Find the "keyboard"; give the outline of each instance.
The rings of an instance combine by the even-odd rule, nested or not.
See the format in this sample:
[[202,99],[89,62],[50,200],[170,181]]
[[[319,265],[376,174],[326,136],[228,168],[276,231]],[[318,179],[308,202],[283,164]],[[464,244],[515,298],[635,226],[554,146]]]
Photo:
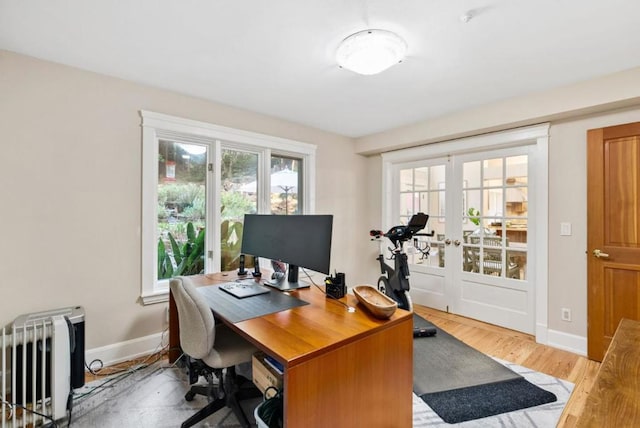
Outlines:
[[243,298],[269,293],[270,289],[266,287],[259,284],[252,280],[245,282],[231,282],[222,284],[218,287],[222,290],[238,298]]

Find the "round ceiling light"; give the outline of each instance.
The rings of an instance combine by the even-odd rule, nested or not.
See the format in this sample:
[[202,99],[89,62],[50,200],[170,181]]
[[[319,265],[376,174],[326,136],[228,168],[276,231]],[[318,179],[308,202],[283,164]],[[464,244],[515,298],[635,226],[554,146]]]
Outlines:
[[363,75],[371,75],[379,73],[402,61],[407,51],[407,45],[405,41],[396,34],[386,30],[368,29],[353,34],[344,39],[338,48],[336,54],[336,60],[341,67]]

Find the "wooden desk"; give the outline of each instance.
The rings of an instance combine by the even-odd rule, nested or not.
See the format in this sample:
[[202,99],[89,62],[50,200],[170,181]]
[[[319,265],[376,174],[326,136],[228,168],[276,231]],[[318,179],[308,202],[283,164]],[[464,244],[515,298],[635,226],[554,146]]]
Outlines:
[[[343,300],[356,307],[356,313],[349,313],[344,306],[326,297],[314,286],[289,293],[311,304],[228,325],[263,351],[280,361],[284,367],[284,410],[286,427],[410,427],[412,423],[413,343],[412,332],[413,322],[411,313],[400,309],[388,320],[379,320],[373,317],[359,304],[354,296],[348,295]],[[235,275],[212,274],[193,277],[194,282],[201,286],[234,280]],[[170,348],[176,347],[179,341],[175,303],[170,295]]]
[[640,322],[627,319],[622,319],[616,331],[599,370],[594,384],[586,401],[583,412],[577,421],[575,427],[640,427]]

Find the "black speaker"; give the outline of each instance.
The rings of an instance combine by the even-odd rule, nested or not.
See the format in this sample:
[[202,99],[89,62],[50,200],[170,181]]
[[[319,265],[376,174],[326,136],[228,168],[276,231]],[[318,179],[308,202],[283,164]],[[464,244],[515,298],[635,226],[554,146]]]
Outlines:
[[332,298],[339,299],[345,296],[347,292],[347,289],[345,281],[345,273],[336,273],[335,276],[326,277],[325,282],[326,287],[325,290],[327,296]]
[[247,275],[248,271],[245,268],[245,256],[244,254],[240,254],[239,259],[239,266],[238,275],[241,276]]

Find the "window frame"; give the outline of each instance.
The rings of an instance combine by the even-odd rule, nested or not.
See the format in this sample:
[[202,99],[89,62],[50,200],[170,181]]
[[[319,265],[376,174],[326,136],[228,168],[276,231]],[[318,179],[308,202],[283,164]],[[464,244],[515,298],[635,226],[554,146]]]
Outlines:
[[[157,280],[157,244],[156,240],[157,222],[158,148],[158,140],[165,139],[187,143],[205,144],[209,146],[207,163],[214,166],[207,176],[207,217],[206,221],[207,241],[205,251],[220,255],[220,191],[221,181],[220,170],[221,154],[223,149],[236,149],[257,153],[259,158],[258,165],[258,213],[270,213],[270,178],[271,156],[287,156],[302,159],[302,175],[303,214],[315,213],[315,201],[316,145],[278,137],[213,124],[144,110],[140,110],[142,133],[142,160],[141,275],[141,284],[140,297],[143,305],[159,303],[168,301],[168,280]],[[205,273],[217,272],[220,268],[220,257],[206,258]]]

